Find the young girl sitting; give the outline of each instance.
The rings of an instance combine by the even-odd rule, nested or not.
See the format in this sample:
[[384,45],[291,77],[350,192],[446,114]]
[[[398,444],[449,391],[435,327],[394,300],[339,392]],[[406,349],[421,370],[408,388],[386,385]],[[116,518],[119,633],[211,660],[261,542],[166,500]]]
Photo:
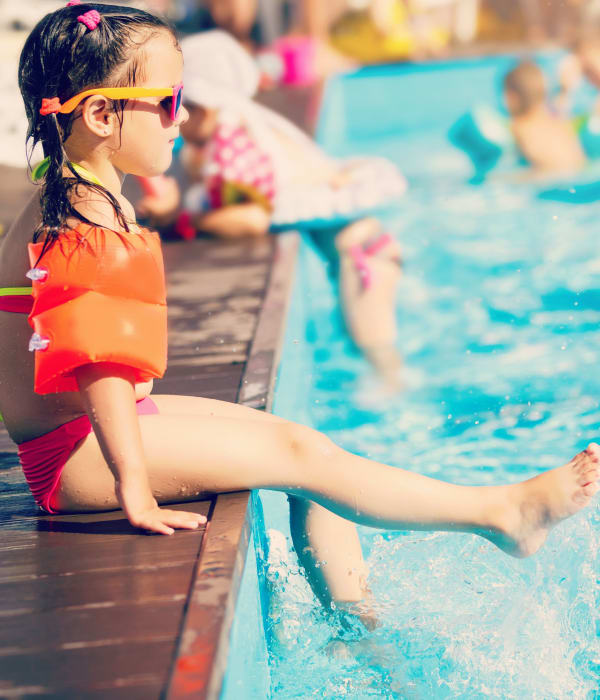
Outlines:
[[600,448],[593,444],[565,465],[519,484],[479,487],[457,486],[352,455],[311,429],[237,405],[195,397],[151,395],[152,380],[161,376],[166,365],[166,304],[159,237],[136,225],[132,206],[120,193],[125,173],[154,177],[171,163],[172,147],[188,114],[181,104],[182,55],[172,31],[160,20],[132,7],[83,4],[71,5],[45,16],[30,34],[22,53],[18,75],[29,121],[29,138],[43,144],[46,160],[33,171],[43,185],[2,240],[0,251],[0,336],[0,407],[37,503],[48,513],[123,509],[132,526],[155,533],[172,534],[176,528],[195,529],[203,519],[200,515],[163,508],[158,504],[195,499],[206,493],[268,487],[289,493],[296,548],[318,596],[324,601],[359,605],[366,595],[358,539],[350,520],[378,528],[476,532],[513,556],[527,556],[540,548],[550,528],[587,505],[598,488]]

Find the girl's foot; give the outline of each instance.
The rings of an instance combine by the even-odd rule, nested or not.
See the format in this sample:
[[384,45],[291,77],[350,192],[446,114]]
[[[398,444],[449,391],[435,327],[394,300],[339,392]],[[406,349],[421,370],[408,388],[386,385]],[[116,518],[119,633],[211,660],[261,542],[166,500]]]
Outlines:
[[581,452],[565,465],[508,488],[511,508],[500,516],[499,520],[501,524],[493,535],[488,534],[484,535],[505,552],[517,557],[526,557],[536,552],[543,544],[550,529],[561,521],[573,515],[588,505],[591,499],[599,489],[600,469],[600,447],[592,442],[585,451]]

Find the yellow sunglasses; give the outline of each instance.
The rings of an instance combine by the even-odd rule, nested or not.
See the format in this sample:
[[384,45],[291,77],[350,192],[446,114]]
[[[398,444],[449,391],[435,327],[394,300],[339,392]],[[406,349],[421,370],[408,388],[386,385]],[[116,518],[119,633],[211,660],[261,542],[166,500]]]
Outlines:
[[182,103],[183,82],[173,87],[167,88],[118,87],[112,88],[100,88],[90,89],[80,93],[71,98],[61,105],[57,112],[65,114],[71,113],[86,98],[93,95],[101,95],[113,99],[122,99],[146,97],[163,97],[168,98],[160,102],[170,114],[171,121],[176,121],[179,115]]

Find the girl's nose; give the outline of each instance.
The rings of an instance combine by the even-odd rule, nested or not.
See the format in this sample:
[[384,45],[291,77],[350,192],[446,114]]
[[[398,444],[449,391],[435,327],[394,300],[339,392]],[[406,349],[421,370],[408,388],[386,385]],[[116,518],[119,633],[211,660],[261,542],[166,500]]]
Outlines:
[[189,117],[189,113],[185,106],[181,105],[178,116],[177,117],[175,123],[179,126],[186,123],[188,121]]

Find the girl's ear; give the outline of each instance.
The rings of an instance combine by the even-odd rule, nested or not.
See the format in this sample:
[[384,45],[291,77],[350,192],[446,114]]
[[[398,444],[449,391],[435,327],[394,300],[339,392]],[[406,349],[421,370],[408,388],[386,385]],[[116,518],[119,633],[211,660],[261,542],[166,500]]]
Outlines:
[[87,128],[95,135],[102,138],[108,137],[113,134],[115,118],[115,114],[112,105],[112,101],[105,97],[100,95],[94,95],[85,100],[82,106],[81,117]]

